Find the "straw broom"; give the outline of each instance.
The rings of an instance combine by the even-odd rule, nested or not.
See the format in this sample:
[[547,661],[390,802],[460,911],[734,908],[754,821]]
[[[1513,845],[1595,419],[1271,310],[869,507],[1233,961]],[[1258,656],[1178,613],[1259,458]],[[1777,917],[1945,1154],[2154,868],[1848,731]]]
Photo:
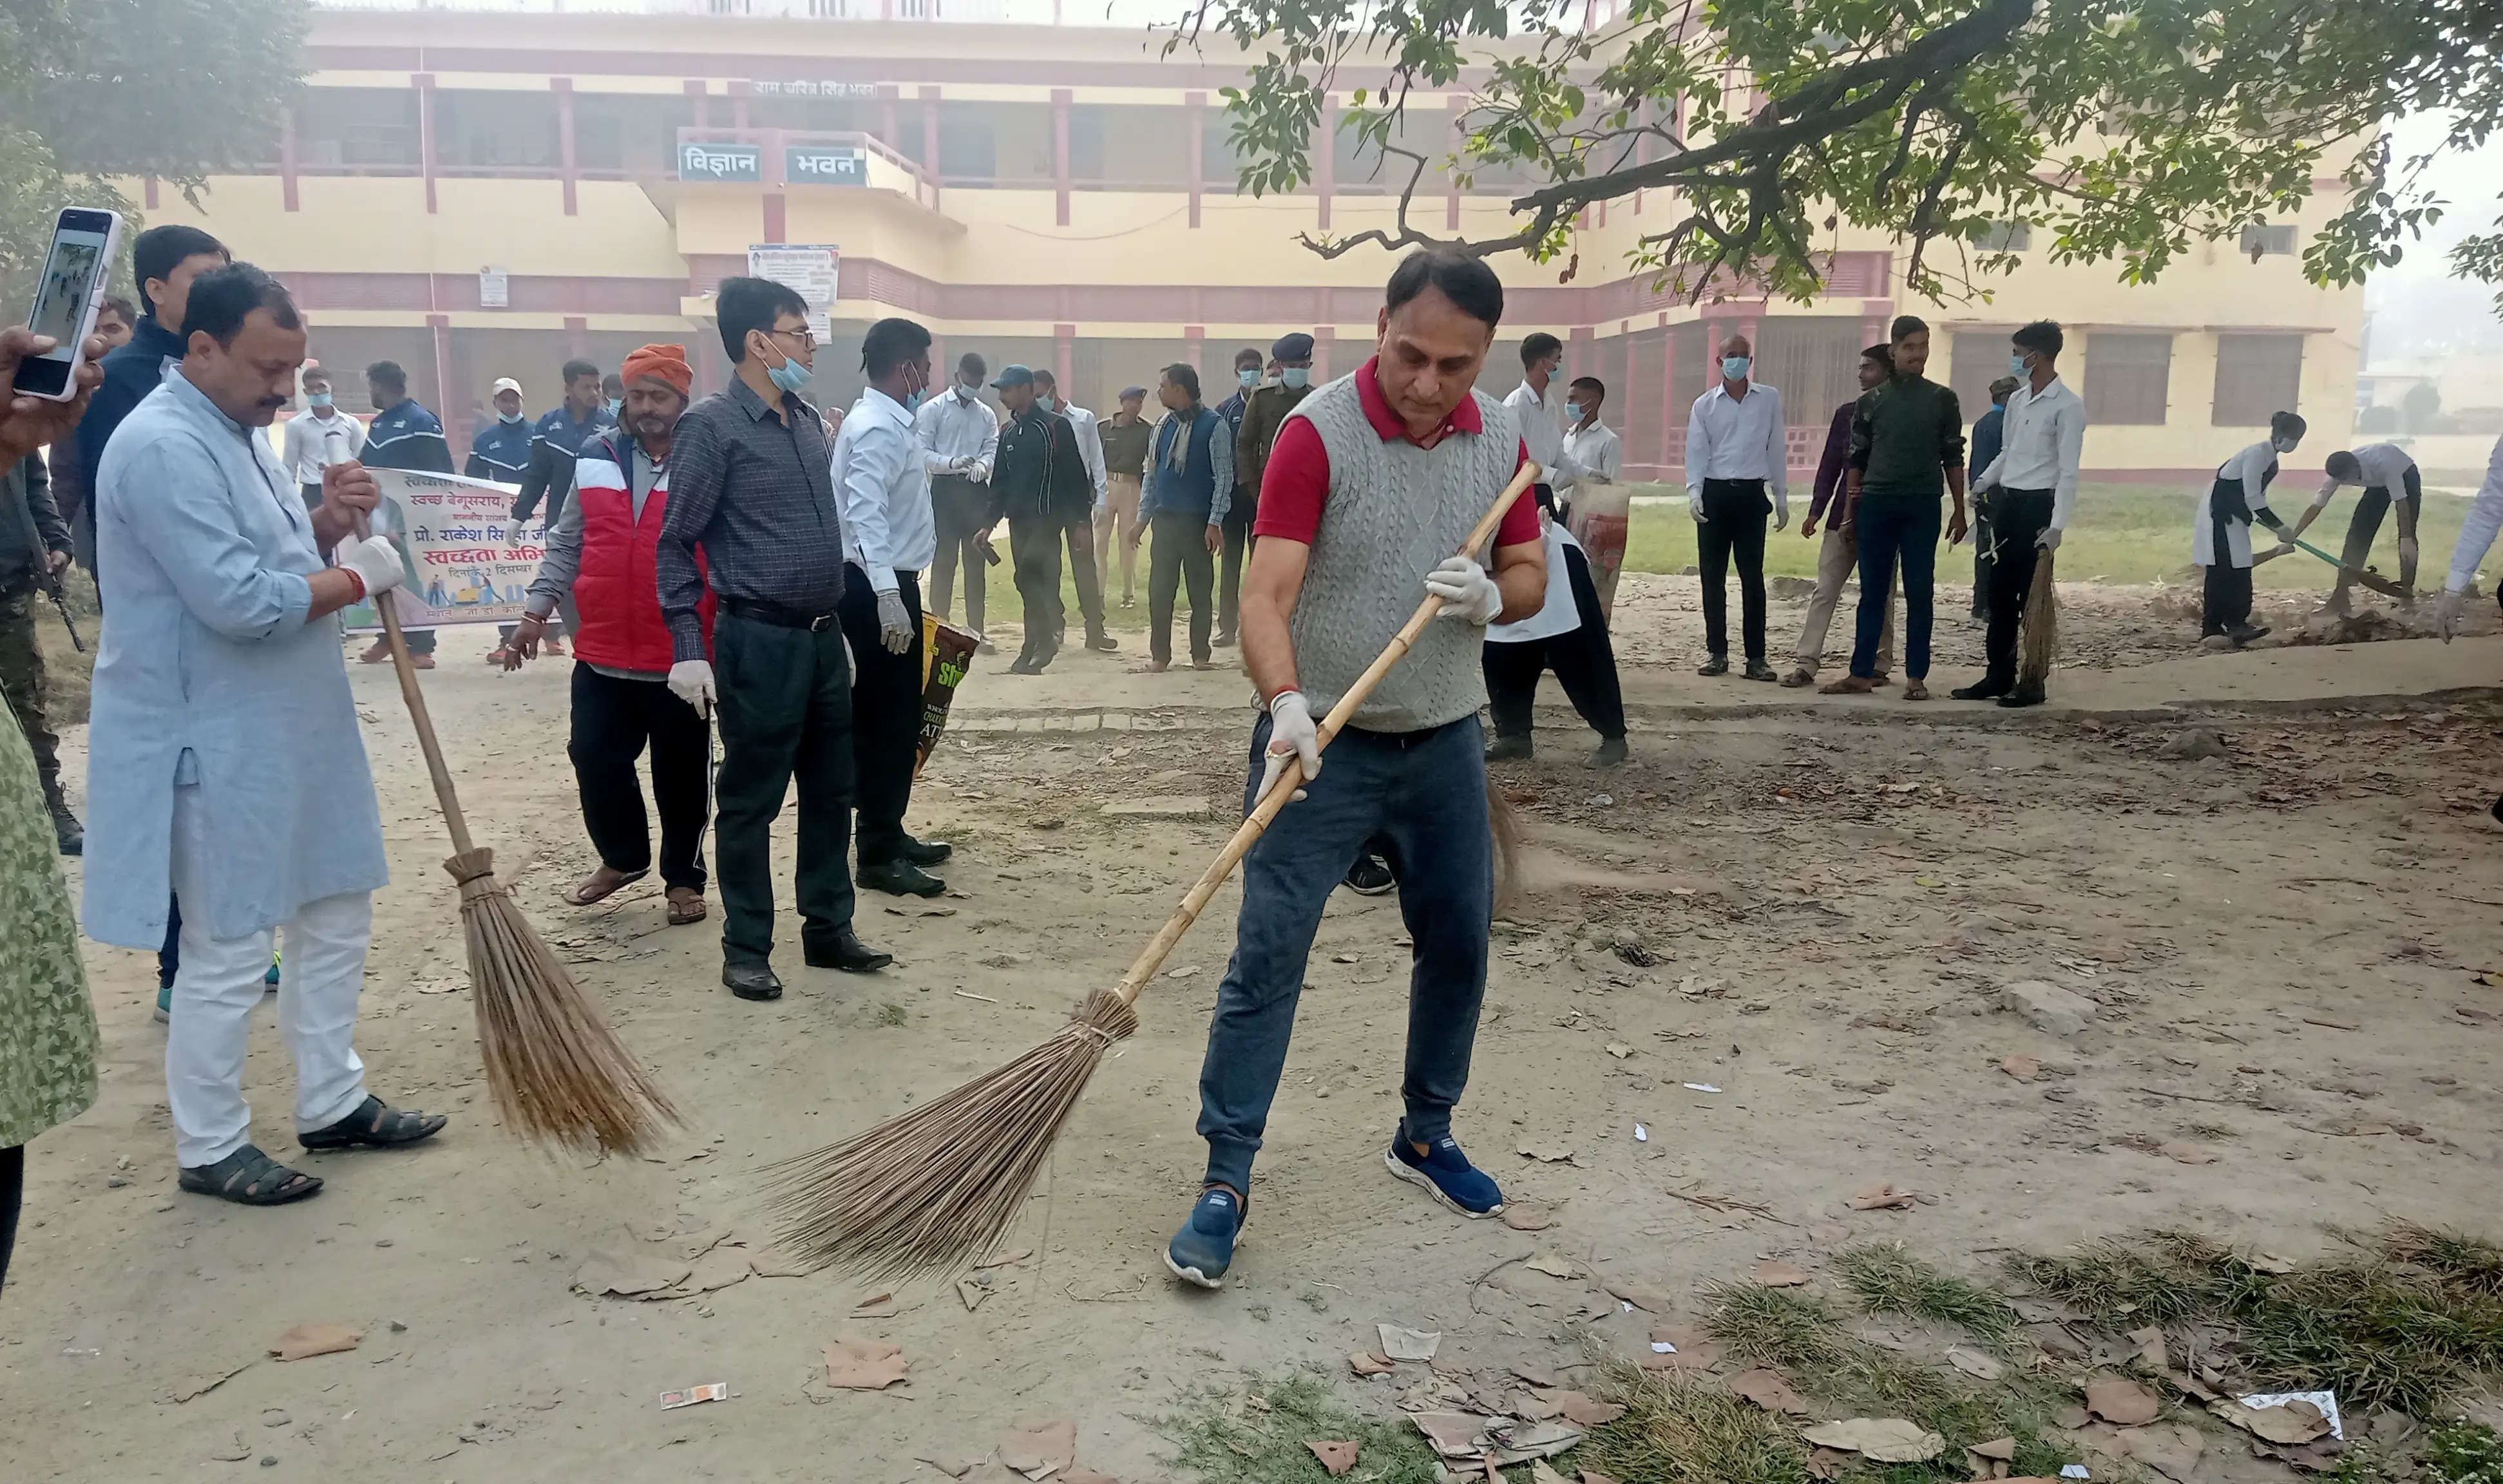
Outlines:
[[[473,844],[422,693],[391,593],[376,602],[399,683],[454,847],[444,866],[461,886],[461,911],[484,1066],[493,1101],[507,1127],[528,1143],[588,1153],[639,1153],[655,1144],[664,1126],[680,1121],[666,1095],[603,1020],[597,1008],[532,928],[493,871],[492,850]],[[367,521],[359,515],[358,535],[368,534]]]
[[[833,1147],[780,1161],[766,1171],[768,1198],[784,1251],[812,1265],[845,1264],[870,1272],[906,1274],[945,1268],[988,1249],[1011,1225],[1072,1109],[1109,1047],[1138,1029],[1135,1002],[1175,946],[1302,782],[1301,767],[1291,761],[1114,987],[1092,990],[1064,1027],[1037,1048],[928,1103]],[[1442,607],[1431,593],[1319,725],[1319,742],[1324,748]],[[1490,541],[1506,510],[1534,482],[1537,466],[1526,465],[1504,489],[1459,551],[1473,554]]]
[[2055,552],[2045,550],[2040,554],[2025,604],[2020,636],[2017,684],[2020,688],[2039,692],[2046,682],[2057,649],[2057,608],[2053,571]]

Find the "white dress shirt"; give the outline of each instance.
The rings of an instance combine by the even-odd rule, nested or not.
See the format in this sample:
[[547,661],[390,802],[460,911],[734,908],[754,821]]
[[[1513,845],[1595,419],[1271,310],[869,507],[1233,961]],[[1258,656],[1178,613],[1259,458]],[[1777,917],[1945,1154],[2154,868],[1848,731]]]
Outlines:
[[2503,439],[2499,439],[2489,457],[2487,470],[2463,522],[2451,564],[2445,590],[2454,593],[2466,592],[2476,574],[2476,570],[2503,528]]
[[1576,426],[1565,432],[1562,439],[1564,456],[1576,466],[1580,476],[1598,482],[1614,482],[1619,479],[1622,466],[1622,445],[1618,433],[1595,420],[1586,428]]
[[[284,428],[282,464],[299,485],[320,485],[326,465],[356,459],[365,446],[366,432],[361,421],[334,410],[329,419],[322,419],[309,409],[291,418]],[[344,445],[344,453],[335,452]]]
[[1526,380],[1504,398],[1504,405],[1515,409],[1528,457],[1541,466],[1542,481],[1558,492],[1572,488],[1580,471],[1563,445],[1562,401],[1559,395],[1560,379],[1551,374],[1545,395],[1535,392]]
[[1686,449],[1687,488],[1697,499],[1706,480],[1765,480],[1778,510],[1787,516],[1787,464],[1786,428],[1779,390],[1763,382],[1749,382],[1744,399],[1731,397],[1724,381],[1695,399],[1691,411]]
[[998,416],[984,400],[953,389],[926,400],[914,417],[914,427],[925,453],[925,469],[932,474],[950,472],[946,466],[955,459],[971,457],[977,462],[963,475],[976,483],[987,483],[994,463],[999,435]]
[[2057,375],[2038,393],[2029,378],[2010,394],[2005,407],[2000,453],[1975,481],[1976,487],[2053,491],[2054,496],[2048,530],[2064,532],[2074,508],[2078,482],[2086,419],[2082,399]]
[[2391,443],[2376,443],[2353,450],[2360,468],[2359,484],[2366,489],[2380,488],[2385,490],[2392,500],[2402,500],[2408,498],[2404,477],[2407,471],[2417,467],[2416,461],[2404,450]]
[[1059,401],[1058,411],[1069,420],[1077,433],[1081,459],[1087,469],[1094,491],[1093,510],[1099,511],[1104,508],[1107,495],[1107,474],[1097,416],[1089,410],[1065,401]]
[[865,388],[841,424],[832,453],[832,476],[841,505],[845,558],[862,569],[878,594],[899,592],[898,570],[925,570],[936,556],[935,523],[923,449],[917,445],[915,417],[898,401],[874,386]]

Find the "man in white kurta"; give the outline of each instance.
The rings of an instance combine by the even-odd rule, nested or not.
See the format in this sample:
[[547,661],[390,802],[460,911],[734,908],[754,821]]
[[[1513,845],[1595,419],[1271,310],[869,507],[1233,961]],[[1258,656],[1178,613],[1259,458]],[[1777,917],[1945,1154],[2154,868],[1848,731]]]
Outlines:
[[328,466],[320,506],[309,509],[261,432],[289,399],[306,343],[301,320],[283,287],[240,262],[195,280],[186,313],[186,358],[117,430],[100,465],[95,493],[98,549],[116,578],[92,683],[89,795],[93,809],[83,915],[89,937],[136,949],[159,946],[171,888],[183,901],[182,962],[173,989],[165,1070],[183,1188],[256,1205],[310,1196],[322,1182],[274,1163],[254,1147],[240,1085],[251,1011],[260,1000],[278,927],[288,932],[278,1013],[297,1067],[296,1129],[307,1150],[417,1142],[440,1129],[444,1119],[392,1110],[367,1093],[352,1032],[371,926],[371,894],[387,878],[377,806],[332,614],[399,583],[404,569],[387,540],[351,535],[358,514],[376,505],[375,481],[354,461]]

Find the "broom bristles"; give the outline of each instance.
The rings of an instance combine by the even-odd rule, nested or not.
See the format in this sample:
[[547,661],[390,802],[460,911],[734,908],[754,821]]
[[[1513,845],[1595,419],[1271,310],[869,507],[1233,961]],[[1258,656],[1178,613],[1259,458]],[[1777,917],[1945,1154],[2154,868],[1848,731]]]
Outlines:
[[611,1030],[596,1006],[532,928],[492,872],[492,851],[480,848],[445,862],[462,886],[462,915],[484,1067],[493,1101],[508,1129],[526,1142],[587,1154],[643,1152],[656,1145],[666,1126],[679,1123],[679,1115],[652,1077]]
[[777,1162],[765,1171],[769,1203],[784,1253],[813,1267],[840,1264],[870,1274],[905,1276],[946,1268],[982,1255],[1012,1225],[1064,1122],[1110,1046],[1137,1030],[1135,1010],[1121,994],[1098,989],[1061,1030],[1033,1050],[930,1102],[832,1147]]
[[2020,635],[2018,684],[2038,689],[2045,683],[2057,651],[2057,602],[2053,570],[2055,554],[2045,551],[2039,557],[2027,599]]

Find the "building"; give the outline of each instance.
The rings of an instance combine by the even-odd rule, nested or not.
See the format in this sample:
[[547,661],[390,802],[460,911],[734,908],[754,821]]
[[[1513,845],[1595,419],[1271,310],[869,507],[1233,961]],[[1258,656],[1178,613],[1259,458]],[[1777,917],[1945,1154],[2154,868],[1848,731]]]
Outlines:
[[[173,191],[146,190],[150,222],[196,220],[291,284],[313,316],[315,356],[335,369],[396,359],[463,448],[496,376],[519,376],[534,412],[555,401],[560,362],[581,354],[610,368],[643,340],[685,340],[708,388],[726,375],[706,294],[760,244],[828,245],[840,253],[840,286],[817,381],[828,401],[846,401],[859,382],[848,345],[874,317],[907,314],[932,327],[943,351],[1054,367],[1076,399],[1100,408],[1169,362],[1195,362],[1212,388],[1229,383],[1232,353],[1295,328],[1316,334],[1319,375],[1349,372],[1367,355],[1389,255],[1368,249],[1324,261],[1296,239],[1389,224],[1393,188],[1345,138],[1316,153],[1316,181],[1288,195],[1241,196],[1219,91],[1243,76],[1219,52],[1164,51],[1165,34],[1089,25],[944,24],[936,0],[656,0],[650,12],[318,11],[311,19],[309,90],[275,129],[270,160],[253,174],[215,177],[197,215]],[[2071,327],[2069,370],[2093,411],[2086,460],[2093,478],[2196,479],[2292,405],[2335,447],[2354,409],[2362,294],[2313,290],[2299,275],[2300,221],[2258,230],[2249,248],[2195,249],[2154,287],[2123,287],[2112,264],[2054,265],[2021,223],[2000,236],[2025,262],[1984,304],[1906,302],[1891,244],[1841,236],[1826,293],[1813,302],[1688,304],[1624,270],[1628,247],[1665,223],[1672,203],[1656,192],[1589,213],[1571,283],[1552,264],[1499,260],[1512,293],[1489,390],[1512,386],[1518,337],[1544,328],[1568,342],[1567,371],[1602,377],[1633,477],[1678,477],[1687,401],[1709,381],[1719,336],[1743,328],[1757,339],[1761,375],[1786,392],[1795,463],[1811,463],[1830,412],[1851,390],[1855,354],[1899,311],[1922,312],[1941,330],[1936,362],[1978,411],[2013,323],[2046,313]],[[1521,181],[1488,171],[1466,189],[1437,171],[1419,204],[1432,225],[1493,236]],[[1438,149],[1465,101],[1412,99],[1409,137]]]

